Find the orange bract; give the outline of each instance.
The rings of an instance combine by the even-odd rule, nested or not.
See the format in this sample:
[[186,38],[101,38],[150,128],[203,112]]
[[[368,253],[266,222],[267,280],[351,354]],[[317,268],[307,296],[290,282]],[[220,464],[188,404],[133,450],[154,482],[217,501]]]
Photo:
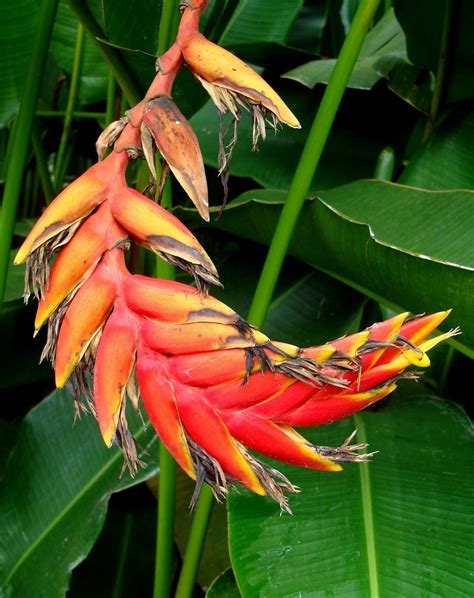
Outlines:
[[[456,331],[426,339],[450,312],[409,319],[404,312],[366,330],[316,347],[303,348],[271,340],[222,302],[206,294],[210,284],[219,284],[217,269],[194,235],[172,214],[127,184],[125,175],[130,159],[146,157],[155,184],[155,146],[205,220],[209,219],[207,182],[197,136],[171,98],[172,83],[184,59],[222,112],[230,111],[237,123],[241,106],[250,111],[254,120],[254,143],[265,134],[267,116],[297,129],[299,121],[272,88],[244,62],[200,35],[197,22],[208,0],[186,0],[181,3],[183,14],[177,41],[157,62],[158,72],[143,101],[105,129],[96,145],[100,161],[60,193],[39,219],[17,254],[16,263],[27,261],[27,285],[40,300],[35,325],[36,331],[48,321],[48,338],[44,353],[54,364],[57,387],[71,384],[79,407],[82,398],[96,415],[105,445],[120,444],[132,474],[141,465],[126,420],[127,398],[138,410],[140,397],[155,429],[182,469],[200,485],[206,481],[218,496],[225,496],[229,488],[239,482],[258,494],[267,494],[289,511],[285,493],[298,490],[286,477],[250,453],[249,449],[278,460],[313,469],[339,472],[343,462],[364,462],[372,455],[359,452],[366,444],[351,444],[353,435],[337,448],[313,445],[291,427],[322,424],[353,414],[391,393],[410,366],[428,367],[427,351]],[[197,287],[129,274],[123,254],[133,240],[193,276]],[[223,171],[232,152],[233,141],[221,153]]]

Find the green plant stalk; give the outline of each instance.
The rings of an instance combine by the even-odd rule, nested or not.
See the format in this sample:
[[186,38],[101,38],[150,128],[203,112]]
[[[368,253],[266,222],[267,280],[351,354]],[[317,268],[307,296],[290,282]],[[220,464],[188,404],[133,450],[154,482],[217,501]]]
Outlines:
[[117,83],[112,71],[110,70],[108,74],[107,94],[105,120],[105,126],[107,126],[116,119],[115,111]]
[[208,485],[203,485],[196,507],[185,553],[182,567],[176,591],[175,598],[190,598],[193,594],[196,576],[198,569],[206,536],[207,529],[214,501],[212,491]]
[[[164,444],[161,441],[159,451],[160,475],[158,495],[157,539],[156,546],[154,589],[154,598],[164,598],[169,596],[171,584],[174,543],[174,529],[176,498],[176,463]],[[173,280],[175,276],[175,268],[158,257],[155,266],[155,273],[157,277]],[[163,192],[161,206],[168,209],[172,208],[171,182],[168,176]]]
[[120,598],[123,594],[123,585],[126,568],[126,560],[130,545],[131,535],[133,524],[132,513],[128,512],[125,517],[124,527],[117,566],[115,572],[115,580],[112,591],[111,598]]
[[363,0],[357,10],[345,41],[342,47],[334,70],[324,94],[303,150],[272,240],[249,313],[249,322],[257,326],[263,325],[270,303],[295,226],[311,184],[350,76],[375,13],[381,0]]
[[164,54],[174,41],[177,32],[180,14],[178,8],[178,3],[174,1],[163,0],[162,12],[160,20],[158,36],[157,53],[156,51],[158,57]]
[[443,95],[449,57],[450,33],[453,14],[453,0],[445,0],[445,9],[443,21],[443,26],[440,51],[434,89],[429,113],[423,135],[422,144],[426,142],[430,136],[433,129],[434,123],[438,114]]
[[[159,451],[160,475],[158,494],[158,508],[155,565],[154,590],[153,594],[154,598],[167,598],[170,594],[174,545],[174,527],[176,504],[176,463],[164,444],[161,441]],[[159,34],[157,46],[157,56],[161,56],[171,44],[177,30],[176,12],[179,16],[175,0],[163,0],[162,11],[159,27]],[[155,273],[159,278],[174,279],[175,275],[174,267],[157,257],[155,268]],[[168,175],[160,202],[164,209],[172,209],[172,199],[171,182]],[[162,172],[162,165],[160,157],[156,155],[157,186]]]
[[41,179],[42,186],[46,202],[48,205],[55,197],[54,189],[50,174],[48,167],[48,163],[37,121],[33,123],[31,139],[39,174]]
[[[176,489],[176,463],[163,444],[160,444],[160,476],[158,510],[157,552],[155,571],[155,585],[154,598],[163,598],[168,595],[171,581],[171,569],[174,540],[175,501]],[[197,504],[178,582],[176,596],[190,596],[194,588],[195,579],[206,534],[207,525],[213,504],[211,491],[208,487],[204,486]],[[168,49],[175,38],[179,23],[179,14],[176,8],[176,3],[172,0],[164,0],[159,30],[159,38],[157,50],[157,56],[161,55]],[[175,279],[175,268],[157,257],[155,275],[160,278]],[[171,181],[168,173],[161,199],[161,207],[168,209],[172,209]],[[162,170],[161,160],[157,158],[156,162],[157,184]]]
[[73,117],[74,107],[77,100],[77,95],[79,87],[81,69],[84,47],[84,29],[80,23],[77,30],[74,57],[72,68],[71,78],[62,133],[58,151],[56,157],[53,178],[54,186],[57,193],[62,185],[63,178],[61,174],[64,169],[63,165],[66,153]]
[[90,35],[93,41],[99,49],[108,65],[112,71],[128,102],[132,106],[136,104],[141,100],[143,93],[136,79],[128,65],[121,55],[119,51],[111,46],[100,42],[105,37],[104,33],[86,4],[83,0],[69,0],[69,5],[84,28]]
[[58,0],[43,0],[38,22],[36,37],[32,47],[32,54],[28,74],[23,92],[21,106],[9,141],[12,145],[9,154],[9,161],[6,173],[6,181],[0,218],[0,304],[3,303],[9,266],[10,253],[20,192],[22,184],[23,174],[28,155],[32,127],[36,110],[37,102],[47,56],[57,8]]
[[174,537],[174,526],[176,503],[176,463],[164,444],[160,441],[159,454],[160,472],[158,492],[158,510],[155,567],[154,590],[153,594],[154,598],[164,598],[170,595],[172,576]]
[[[347,84],[371,23],[381,0],[363,0],[358,8],[318,110],[304,148],[283,209],[272,240],[263,270],[259,280],[249,314],[249,321],[259,328],[263,325],[296,222],[308,192]],[[212,492],[209,487],[204,486],[200,496],[193,521],[176,594],[176,598],[190,598],[194,588],[195,578],[201,555],[213,502]]]
[[[92,119],[104,119],[107,113],[101,112],[93,112],[77,111],[73,111],[73,118]],[[60,110],[56,111],[52,110],[38,110],[35,115],[40,118],[62,118],[66,116],[66,110]]]

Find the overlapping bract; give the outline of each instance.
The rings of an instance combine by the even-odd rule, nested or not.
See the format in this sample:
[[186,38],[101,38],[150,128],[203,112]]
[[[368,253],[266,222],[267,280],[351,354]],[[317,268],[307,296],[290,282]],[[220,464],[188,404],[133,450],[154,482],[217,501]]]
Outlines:
[[[183,17],[176,43],[158,60],[158,72],[144,100],[102,133],[96,145],[100,161],[65,189],[44,212],[18,252],[15,263],[27,261],[26,296],[31,290],[39,300],[35,330],[48,323],[48,340],[42,356],[52,359],[57,387],[70,384],[82,409],[81,396],[96,415],[105,445],[120,444],[132,474],[140,464],[126,418],[127,399],[138,410],[140,398],[160,438],[186,473],[197,481],[196,490],[206,481],[220,497],[237,481],[256,493],[270,495],[289,511],[285,492],[298,490],[283,475],[251,454],[249,450],[295,465],[329,471],[339,471],[343,462],[364,461],[371,456],[357,452],[367,445],[351,443],[352,437],[336,448],[312,445],[292,427],[326,423],[350,415],[390,394],[409,365],[428,366],[427,350],[453,333],[426,340],[449,312],[413,318],[404,313],[372,326],[368,330],[315,347],[303,348],[272,341],[223,303],[206,294],[209,284],[219,284],[216,268],[198,241],[177,218],[126,184],[125,174],[130,158],[145,157],[154,178],[156,147],[205,220],[209,219],[207,183],[197,137],[171,98],[171,86],[184,59],[223,112],[229,110],[238,121],[240,105],[254,113],[255,139],[264,135],[267,114],[293,127],[299,126],[297,119],[262,78],[234,56],[205,39],[198,31],[198,19],[208,0],[188,0],[182,3]],[[123,255],[132,239],[194,276],[197,287],[130,274]]]
[[[54,363],[57,387],[62,387],[69,381],[78,391],[87,394],[107,447],[115,442],[123,447],[126,461],[133,472],[139,464],[126,421],[127,396],[137,409],[140,394],[154,428],[182,468],[200,484],[206,481],[222,496],[233,483],[240,482],[256,493],[272,495],[284,509],[288,508],[284,492],[297,490],[287,479],[249,453],[248,448],[281,461],[316,469],[338,472],[341,462],[365,460],[367,456],[356,452],[365,446],[346,443],[337,448],[313,446],[291,427],[326,423],[354,413],[391,393],[409,365],[428,366],[426,351],[448,335],[425,340],[446,316],[447,312],[410,319],[405,313],[375,325],[368,330],[318,347],[303,348],[271,341],[223,303],[185,284],[129,274],[121,245],[127,235],[114,220],[106,203],[90,216],[60,252],[51,272],[50,284],[38,306],[37,328],[50,318],[49,353]],[[100,222],[105,230],[101,243],[82,243],[82,235],[91,234]],[[25,243],[34,248],[39,226]],[[101,255],[75,247],[100,247]]]

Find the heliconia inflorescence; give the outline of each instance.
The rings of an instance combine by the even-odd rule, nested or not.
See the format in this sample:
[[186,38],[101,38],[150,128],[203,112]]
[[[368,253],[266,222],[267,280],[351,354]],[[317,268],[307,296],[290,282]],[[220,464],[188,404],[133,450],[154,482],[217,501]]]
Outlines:
[[[426,339],[448,315],[447,311],[416,317],[400,314],[360,332],[317,347],[303,348],[270,340],[224,304],[206,293],[210,284],[219,284],[216,268],[196,238],[175,216],[126,184],[125,173],[131,159],[145,157],[154,178],[156,147],[204,219],[209,220],[207,183],[197,137],[170,96],[176,73],[185,61],[222,112],[230,111],[238,122],[241,107],[251,111],[255,126],[254,141],[264,135],[267,116],[297,128],[298,120],[262,78],[232,54],[205,39],[198,31],[199,16],[208,3],[204,0],[188,0],[181,5],[183,15],[176,43],[157,62],[158,72],[143,101],[103,132],[96,143],[100,161],[60,193],[38,220],[16,256],[15,264],[26,261],[26,298],[32,291],[39,300],[35,324],[36,331],[48,323],[48,340],[42,357],[49,357],[54,365],[57,388],[69,384],[78,399],[82,396],[96,416],[105,445],[119,444],[132,474],[140,463],[126,420],[127,398],[138,410],[140,397],[156,432],[184,471],[197,482],[197,492],[204,481],[210,484],[217,496],[224,496],[237,481],[258,494],[268,494],[289,511],[285,492],[298,490],[283,475],[250,453],[249,449],[280,461],[315,469],[338,472],[344,462],[367,460],[372,455],[357,452],[367,445],[351,444],[352,436],[339,447],[313,446],[292,426],[313,426],[346,417],[380,400],[395,389],[398,378],[414,375],[406,371],[409,366],[429,366],[427,351],[454,332]],[[193,276],[197,287],[129,273],[123,256],[132,239]]]

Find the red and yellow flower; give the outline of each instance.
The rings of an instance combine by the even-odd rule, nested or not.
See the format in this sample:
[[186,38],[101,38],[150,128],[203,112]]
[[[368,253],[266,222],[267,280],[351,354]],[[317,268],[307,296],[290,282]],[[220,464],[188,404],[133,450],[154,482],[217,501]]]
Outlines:
[[[146,157],[153,177],[156,147],[205,220],[209,218],[207,182],[197,138],[171,97],[172,83],[184,60],[207,89],[222,112],[230,110],[237,119],[240,104],[253,112],[257,134],[264,135],[267,114],[295,128],[300,124],[281,99],[256,73],[234,56],[205,39],[198,31],[198,20],[207,0],[188,0],[182,3],[183,15],[177,41],[158,62],[158,72],[144,100],[105,130],[96,143],[100,161],[61,192],[39,219],[18,252],[14,263],[27,262],[26,295],[31,291],[40,299],[35,323],[36,331],[48,322],[48,339],[43,355],[52,359],[58,388],[70,383],[95,413],[105,445],[120,444],[132,474],[140,464],[126,418],[127,399],[138,409],[140,398],[157,433],[184,471],[200,485],[206,481],[220,497],[238,482],[260,495],[268,494],[288,510],[285,492],[297,490],[288,479],[253,455],[249,450],[295,465],[327,471],[340,471],[342,462],[362,462],[372,455],[358,453],[366,445],[351,445],[352,436],[338,448],[311,445],[294,427],[319,425],[353,414],[390,394],[410,366],[428,367],[427,351],[454,332],[428,338],[449,312],[411,318],[405,313],[319,347],[302,348],[270,340],[222,302],[206,294],[210,284],[219,284],[216,266],[190,231],[172,214],[126,184],[125,173],[131,158]],[[193,275],[197,288],[177,282],[130,274],[123,255],[132,240]]]

